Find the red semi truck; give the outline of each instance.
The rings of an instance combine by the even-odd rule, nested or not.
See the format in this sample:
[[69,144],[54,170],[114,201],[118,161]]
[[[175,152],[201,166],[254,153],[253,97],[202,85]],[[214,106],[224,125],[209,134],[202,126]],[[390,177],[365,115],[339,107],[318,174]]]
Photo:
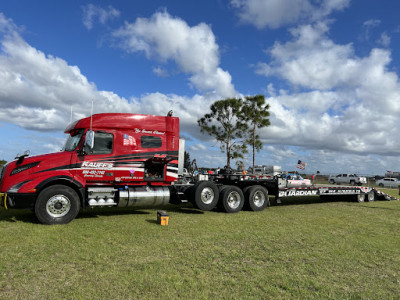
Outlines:
[[45,224],[65,224],[74,219],[82,208],[102,206],[123,207],[157,206],[169,203],[177,204],[190,201],[197,208],[203,210],[213,210],[217,205],[227,213],[239,212],[245,205],[249,210],[262,211],[269,203],[268,193],[275,195],[277,202],[283,197],[318,195],[323,196],[352,195],[360,202],[366,200],[373,201],[379,193],[374,189],[363,187],[325,187],[287,188],[281,178],[228,173],[188,178],[182,177],[184,150],[184,141],[179,139],[179,119],[175,117],[132,114],[105,113],[78,120],[67,127],[65,131],[68,137],[61,152],[29,157],[28,153],[18,155],[16,159],[3,167],[0,178],[0,205],[5,208],[13,208],[30,209],[34,211],[39,221]]
[[[8,208],[28,208],[33,210],[40,222],[47,224],[65,224],[74,219],[81,208],[101,206],[130,207],[156,206],[168,203],[178,203],[190,201],[199,209],[212,210],[219,201],[220,190],[215,181],[207,180],[189,183],[187,180],[182,182],[178,181],[178,168],[183,166],[183,148],[179,136],[179,118],[170,116],[107,113],[93,115],[70,124],[64,132],[69,135],[61,152],[29,157],[28,153],[17,156],[15,161],[10,162],[2,169],[0,187],[1,206]],[[221,205],[229,212],[240,211],[244,204],[243,190],[234,186],[224,187],[225,202]],[[263,210],[268,201],[268,193],[265,187],[257,186],[250,190],[255,200],[252,204],[253,210]]]

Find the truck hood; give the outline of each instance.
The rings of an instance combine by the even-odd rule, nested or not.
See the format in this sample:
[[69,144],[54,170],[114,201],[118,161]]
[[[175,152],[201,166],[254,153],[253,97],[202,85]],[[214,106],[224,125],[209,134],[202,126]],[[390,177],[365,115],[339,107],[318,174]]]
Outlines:
[[73,152],[62,151],[64,152],[59,152],[29,157],[20,158],[9,163],[5,166],[5,170],[2,171],[2,176],[0,184],[0,192],[7,192],[11,187],[19,187],[29,182],[34,182],[40,175],[48,176],[56,170],[63,170],[71,168],[71,159]]
[[71,159],[71,152],[64,151],[62,152],[58,152],[40,155],[28,157],[23,158],[22,161],[18,160],[18,159],[9,163],[7,166],[7,172],[11,176],[24,173],[24,175],[33,173],[42,172],[51,169],[69,166]]

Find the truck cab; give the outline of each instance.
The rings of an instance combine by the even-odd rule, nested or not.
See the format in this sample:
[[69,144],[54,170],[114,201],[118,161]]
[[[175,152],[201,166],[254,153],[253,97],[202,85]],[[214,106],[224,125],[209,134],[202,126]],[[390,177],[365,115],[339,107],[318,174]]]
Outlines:
[[24,155],[19,156],[3,168],[0,181],[0,200],[3,207],[33,209],[40,221],[47,224],[66,223],[73,219],[81,207],[92,206],[132,206],[144,204],[150,201],[164,203],[169,201],[169,186],[178,179],[179,119],[171,116],[161,116],[107,113],[94,115],[77,121],[67,126],[65,132],[68,136],[61,152],[35,156]]

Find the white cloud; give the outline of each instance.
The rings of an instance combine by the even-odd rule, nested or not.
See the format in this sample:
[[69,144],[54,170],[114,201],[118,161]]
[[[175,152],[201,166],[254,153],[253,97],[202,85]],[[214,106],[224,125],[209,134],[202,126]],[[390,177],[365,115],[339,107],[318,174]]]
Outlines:
[[168,69],[167,71],[166,69],[159,66],[153,68],[153,73],[160,77],[169,77]]
[[378,39],[378,44],[382,45],[384,47],[389,47],[391,42],[391,37],[385,32],[384,31],[381,35],[379,41]]
[[129,53],[138,52],[144,52],[149,59],[154,59],[164,62],[171,60],[175,62],[183,73],[191,74],[190,81],[197,89],[204,92],[211,91],[215,91],[223,97],[233,96],[235,93],[230,74],[219,67],[220,62],[219,57],[219,49],[210,26],[204,23],[191,27],[183,20],[170,15],[165,11],[156,13],[150,18],[139,18],[133,23],[127,23],[121,28],[113,32],[117,45]]
[[[139,98],[125,99],[112,92],[100,90],[82,74],[77,66],[71,66],[63,59],[45,54],[26,43],[21,37],[12,21],[6,19],[0,13],[0,33],[4,33],[0,38],[1,51],[0,56],[0,121],[7,122],[24,128],[43,132],[64,130],[70,121],[71,106],[73,111],[73,121],[90,115],[91,109],[91,101],[94,100],[94,113],[103,112],[123,112],[165,115],[172,109],[175,115],[180,117],[181,131],[182,135],[210,141],[210,137],[202,135],[198,129],[197,120],[214,101],[221,97],[214,93],[184,97],[172,94],[150,93]],[[38,135],[37,138],[43,141],[46,137]],[[51,147],[59,149],[61,144]],[[41,145],[40,149],[44,149]]]
[[119,17],[120,13],[120,12],[111,6],[109,6],[105,9],[98,6],[92,4],[88,4],[88,5],[82,7],[83,13],[83,23],[85,27],[89,30],[93,29],[94,22],[98,22],[103,25],[107,23],[108,21]]
[[360,58],[355,55],[351,44],[343,45],[336,44],[328,38],[327,34],[329,29],[326,23],[321,22],[313,25],[305,25],[291,30],[293,39],[285,44],[275,43],[274,46],[267,50],[272,59],[270,63],[259,62],[256,72],[266,76],[276,75],[282,77],[292,84],[307,88],[323,90],[327,90],[344,87],[357,87],[364,82],[371,80],[371,76],[377,73],[385,75],[386,79],[397,75],[386,71],[387,65],[391,62],[390,51],[381,49],[373,49],[368,57]]
[[284,78],[294,90],[276,92],[269,84],[268,89],[275,92],[266,100],[271,106],[271,127],[263,129],[262,136],[267,143],[292,145],[312,149],[326,149],[337,152],[353,153],[361,156],[370,154],[385,155],[398,155],[400,151],[400,133],[397,129],[398,117],[400,110],[400,83],[397,74],[388,70],[391,59],[390,51],[382,49],[372,49],[369,55],[361,58],[355,55],[352,45],[338,45],[327,37],[329,29],[326,23],[320,22],[313,25],[304,25],[291,30],[292,40],[283,44],[275,43],[267,52],[271,59],[269,63],[259,62],[256,73],[270,77],[274,75]]
[[316,2],[317,1],[301,0],[231,0],[231,5],[236,8],[240,19],[244,23],[249,23],[260,29],[267,27],[274,29],[285,25],[289,25],[301,21],[312,21],[319,20],[328,15],[333,11],[342,9],[348,6],[350,1],[348,0],[324,0]]
[[[267,101],[271,106],[271,126],[259,132],[266,147],[255,159],[258,164],[278,164],[289,170],[293,169],[298,158],[308,162],[308,170],[325,170],[370,173],[371,165],[382,173],[390,166],[400,166],[396,159],[400,151],[400,134],[398,130],[398,116],[400,112],[400,86],[397,74],[389,71],[391,52],[384,49],[372,49],[369,55],[360,58],[356,55],[351,44],[343,45],[337,44],[328,37],[329,29],[328,23],[318,22],[312,25],[304,25],[291,30],[292,39],[285,43],[276,42],[267,52],[269,60],[258,64],[257,72],[266,76],[277,76],[286,80],[289,86],[287,90],[279,90],[270,82],[267,87],[269,94]],[[210,27],[204,24],[190,27],[183,21],[163,13],[154,14],[151,19],[139,19],[133,24],[128,24],[120,30],[132,29],[135,34],[125,36],[126,51],[144,51],[148,57],[162,61],[173,60],[182,71],[191,75],[191,83],[200,90],[218,92],[188,97],[173,94],[151,93],[127,100],[110,91],[101,91],[83,75],[78,67],[69,65],[67,61],[44,53],[28,44],[21,37],[15,24],[0,13],[0,120],[36,131],[31,146],[45,151],[60,149],[62,138],[50,139],[45,132],[51,130],[62,131],[70,120],[70,109],[72,105],[75,119],[90,115],[91,99],[95,101],[95,112],[131,112],[165,115],[171,108],[180,119],[181,135],[188,137],[187,149],[191,151],[191,158],[197,158],[199,166],[224,166],[225,158],[219,149],[219,145],[208,136],[200,133],[196,122],[207,110],[212,102],[233,91],[230,74],[220,68],[218,47]],[[174,29],[177,37],[168,36],[169,30],[162,32],[159,22]],[[187,45],[201,44],[202,52],[191,56],[192,47]],[[162,75],[164,70],[161,65],[153,71]],[[7,153],[15,154],[11,147],[7,144]],[[2,148],[0,156],[6,152]]]
[[7,20],[0,13],[0,30],[3,34],[0,38],[1,51],[0,56],[0,120],[16,124],[25,128],[48,131],[64,129],[70,119],[71,106],[75,113],[74,117],[79,117],[90,114],[91,106],[92,98],[95,104],[95,111],[134,112],[134,107],[125,99],[111,92],[103,91],[98,91],[94,83],[89,82],[86,77],[82,75],[78,67],[69,65],[65,60],[45,54],[26,43],[21,37],[11,20]]
[[369,39],[370,35],[370,31],[374,28],[378,27],[381,23],[381,21],[377,19],[372,19],[368,20],[363,23],[363,28],[366,41],[367,40]]

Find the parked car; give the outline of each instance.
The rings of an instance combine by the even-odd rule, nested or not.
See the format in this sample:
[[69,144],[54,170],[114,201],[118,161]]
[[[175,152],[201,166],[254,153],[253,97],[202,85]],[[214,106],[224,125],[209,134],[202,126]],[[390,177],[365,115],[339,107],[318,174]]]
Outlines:
[[312,184],[310,180],[309,179],[305,179],[301,176],[297,174],[292,174],[288,173],[290,174],[284,174],[282,178],[286,180],[286,187],[297,187],[312,186]]
[[366,177],[360,176],[359,176],[356,174],[339,174],[335,176],[332,176],[334,175],[329,176],[329,183],[333,184],[337,183],[338,184],[342,183],[352,185],[357,185],[361,186],[363,184],[367,183],[367,181]]
[[398,187],[400,183],[400,181],[395,178],[382,178],[384,179],[377,180],[376,183],[378,186],[383,187]]

